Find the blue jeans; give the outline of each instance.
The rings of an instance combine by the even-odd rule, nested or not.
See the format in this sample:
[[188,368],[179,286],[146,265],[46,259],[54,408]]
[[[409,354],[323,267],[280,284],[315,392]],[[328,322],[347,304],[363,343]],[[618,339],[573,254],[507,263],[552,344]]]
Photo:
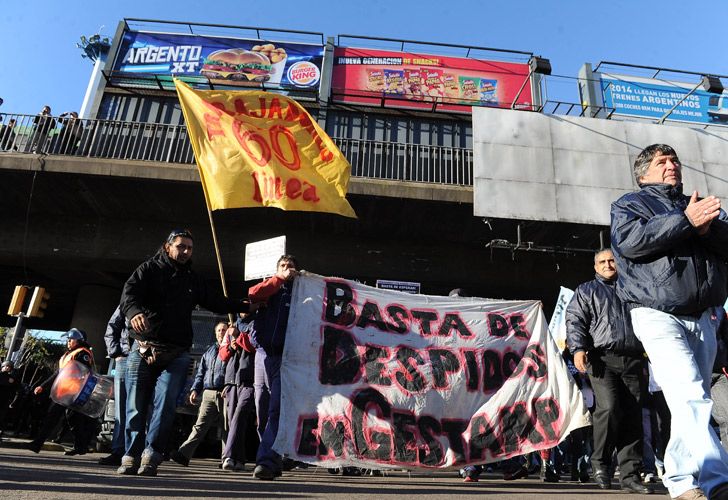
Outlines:
[[708,497],[716,486],[728,482],[728,456],[710,425],[712,402],[710,398],[711,371],[717,348],[716,333],[720,320],[725,314],[723,307],[712,307],[703,312],[700,317],[678,316],[643,307],[631,310],[631,315],[635,334],[641,341],[651,361],[655,379],[662,389],[672,416],[671,434],[665,455],[665,472],[663,482],[673,498],[693,488],[702,488]]
[[114,388],[114,398],[115,408],[114,429],[112,439],[111,448],[112,454],[120,456],[124,455],[125,451],[125,433],[126,411],[126,404],[127,392],[125,380],[126,380],[126,373],[127,357],[118,357],[115,361]]
[[[184,386],[190,362],[189,352],[184,352],[172,361],[163,369],[151,367],[143,360],[136,345],[127,358],[126,383],[127,387],[126,436],[126,456],[140,458],[144,450],[161,454],[166,451],[167,443],[174,419],[177,399]],[[152,401],[152,413],[146,433],[147,412]]]
[[256,464],[261,465],[275,472],[281,471],[281,456],[272,448],[277,435],[278,429],[280,410],[281,382],[280,373],[282,356],[269,354],[265,356],[264,364],[266,377],[270,390],[270,398],[268,408],[268,418],[267,423],[256,457]]
[[257,432],[259,440],[261,441],[268,421],[268,412],[270,396],[270,386],[266,375],[265,366],[266,352],[261,348],[256,350],[254,366],[254,393],[257,422]]

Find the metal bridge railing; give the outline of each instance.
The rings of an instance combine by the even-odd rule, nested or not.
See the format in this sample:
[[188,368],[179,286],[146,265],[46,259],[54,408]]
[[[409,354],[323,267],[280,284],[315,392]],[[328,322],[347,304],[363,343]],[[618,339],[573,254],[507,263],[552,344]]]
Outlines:
[[[138,122],[85,119],[79,119],[69,115],[52,116],[12,114],[0,114],[0,153],[9,151],[13,152],[172,163],[194,164],[194,156],[185,126]],[[473,153],[471,149],[342,138],[332,138],[352,166],[352,175],[365,178],[395,180],[466,186],[472,185]]]

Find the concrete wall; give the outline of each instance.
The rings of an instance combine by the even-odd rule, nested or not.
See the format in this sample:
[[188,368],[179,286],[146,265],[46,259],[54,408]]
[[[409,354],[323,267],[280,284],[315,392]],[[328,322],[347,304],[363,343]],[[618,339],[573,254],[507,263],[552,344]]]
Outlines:
[[[8,152],[0,155],[0,170],[39,171],[57,173],[118,177],[125,177],[139,179],[189,182],[199,184],[200,180],[196,165],[114,159],[91,158],[71,156],[50,156]],[[372,179],[357,177],[350,178],[348,193],[361,195],[465,203],[472,203],[472,187],[464,186],[394,180]]]
[[635,156],[646,146],[655,143],[667,143],[675,148],[683,163],[683,180],[686,193],[696,189],[702,195],[712,194],[728,200],[728,131],[705,130],[674,126],[587,118],[556,116],[487,108],[473,108],[474,159],[474,214],[478,216],[608,225],[610,204],[621,195],[638,187],[631,172]]

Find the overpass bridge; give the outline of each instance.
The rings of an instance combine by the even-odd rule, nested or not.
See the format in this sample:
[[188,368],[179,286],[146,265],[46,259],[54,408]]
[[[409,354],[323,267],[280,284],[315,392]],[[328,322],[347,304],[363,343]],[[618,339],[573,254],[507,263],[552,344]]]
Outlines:
[[[232,296],[243,296],[249,284],[242,281],[245,243],[286,234],[289,252],[299,256],[303,268],[324,275],[341,276],[374,285],[377,278],[421,282],[424,294],[445,294],[454,287],[465,287],[477,296],[543,300],[548,311],[554,305],[559,285],[574,286],[591,276],[591,251],[604,243],[603,226],[473,216],[473,149],[332,137],[353,166],[348,198],[360,218],[350,219],[334,215],[261,208],[223,210],[214,212],[228,288]],[[29,319],[28,328],[67,329],[72,325],[89,330],[98,348],[105,323],[118,303],[122,284],[137,265],[155,252],[171,228],[188,226],[195,236],[194,267],[216,286],[220,285],[203,194],[184,126],[103,120],[78,120],[60,125],[79,129],[78,139],[72,146],[60,129],[36,145],[33,139],[32,115],[5,115],[2,123],[16,122],[12,140],[3,142],[0,130],[0,230],[0,304],[7,304],[15,284],[44,285],[52,294],[45,319]],[[10,326],[14,319],[3,315],[0,324]]]

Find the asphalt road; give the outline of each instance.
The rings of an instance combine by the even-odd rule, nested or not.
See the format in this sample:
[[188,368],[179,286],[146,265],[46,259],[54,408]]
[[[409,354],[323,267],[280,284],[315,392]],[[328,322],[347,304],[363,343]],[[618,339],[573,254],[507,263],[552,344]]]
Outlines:
[[[618,500],[627,498],[634,500],[641,496],[624,494],[619,489],[603,491],[594,484],[582,484],[565,481],[555,484],[543,483],[535,477],[508,482],[502,480],[498,474],[487,475],[477,483],[465,483],[452,471],[429,473],[394,472],[384,477],[346,477],[330,475],[325,469],[313,468],[288,472],[274,481],[260,481],[253,478],[250,472],[226,472],[218,469],[218,461],[210,459],[194,459],[187,469],[170,461],[162,465],[156,478],[122,476],[115,474],[115,468],[99,466],[96,462],[101,455],[94,454],[72,457],[65,457],[59,447],[49,446],[57,451],[44,450],[37,455],[21,447],[23,443],[18,441],[0,443],[0,500],[31,499],[35,500],[108,498],[121,499],[156,498],[170,499],[219,498],[341,498],[352,499],[401,497],[423,499],[451,499],[487,495],[494,499],[577,500],[584,498]],[[666,492],[658,482],[656,494],[651,498],[666,498]]]

